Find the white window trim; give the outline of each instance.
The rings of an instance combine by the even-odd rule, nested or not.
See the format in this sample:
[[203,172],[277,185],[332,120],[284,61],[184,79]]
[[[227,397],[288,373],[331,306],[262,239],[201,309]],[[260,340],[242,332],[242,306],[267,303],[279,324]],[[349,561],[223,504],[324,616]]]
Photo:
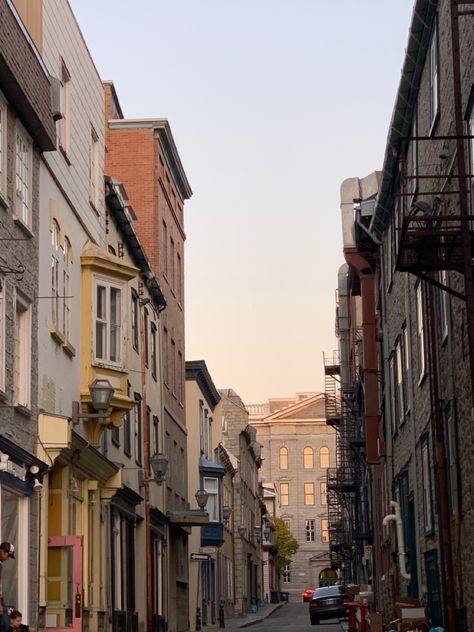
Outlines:
[[315,540],[315,520],[313,519],[306,519],[305,522],[305,541],[308,542],[314,542]]
[[[125,351],[124,337],[126,329],[125,330],[126,309],[124,292],[125,288],[124,284],[116,280],[104,276],[94,275],[93,280],[93,299],[92,303],[93,307],[92,322],[92,333],[93,347],[92,351],[94,364],[102,366],[109,366],[112,368],[123,368],[124,365]],[[104,285],[109,289],[113,287],[120,290],[120,302],[121,310],[119,343],[120,345],[120,360],[116,362],[109,360],[109,342],[110,314],[107,312],[107,333],[106,338],[107,344],[106,359],[97,358],[96,353],[96,327],[97,305],[97,285]],[[109,296],[107,291],[107,307],[109,304]]]
[[[305,482],[303,483],[304,487],[304,505],[307,506],[314,506],[315,504],[315,491],[314,482]],[[312,502],[307,502],[307,497],[312,497]],[[308,489],[313,490],[307,492],[307,487],[308,485]]]
[[[14,372],[15,378],[22,378],[22,381],[14,384],[15,400],[15,405],[22,406],[30,409],[31,403],[31,350],[30,346],[32,321],[31,316],[31,305],[16,293],[14,306],[15,312],[15,356],[14,360],[15,364]],[[22,333],[19,328],[18,319],[18,304],[20,307],[25,319],[22,324],[27,333],[23,333],[22,340],[25,341],[21,344],[19,356],[17,356],[17,344],[16,335],[21,336]]]
[[[31,138],[17,118],[15,133],[15,173],[14,177],[15,197],[15,211],[14,213],[15,219],[19,221],[30,230],[32,229],[32,168],[33,162],[32,158],[33,150],[33,144]],[[27,217],[24,217],[23,204],[23,199],[19,195],[19,190],[17,189],[18,163],[17,151],[18,147],[18,135],[28,148],[28,161],[27,166],[28,172],[26,185],[28,190],[28,198],[25,205],[26,209]]]
[[[203,489],[207,492],[209,496],[207,505],[206,510],[209,515],[209,522],[219,522],[220,515],[219,488],[220,490],[219,479],[216,477],[203,477]],[[215,499],[214,511],[212,515],[209,511],[209,501],[213,496]],[[212,480],[212,486],[209,484]],[[213,487],[215,482],[215,490]]]

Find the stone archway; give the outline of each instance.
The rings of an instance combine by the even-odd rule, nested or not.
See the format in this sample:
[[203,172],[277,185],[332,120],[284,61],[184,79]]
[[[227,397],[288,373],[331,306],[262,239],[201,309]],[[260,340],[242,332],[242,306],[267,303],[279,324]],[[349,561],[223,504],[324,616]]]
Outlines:
[[329,568],[324,568],[319,574],[319,587],[329,586],[335,584],[338,578],[336,571]]

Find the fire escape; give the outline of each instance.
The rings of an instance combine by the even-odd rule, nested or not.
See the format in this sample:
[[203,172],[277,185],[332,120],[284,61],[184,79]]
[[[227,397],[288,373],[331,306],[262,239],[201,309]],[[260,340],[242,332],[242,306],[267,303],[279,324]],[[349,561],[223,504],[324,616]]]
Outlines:
[[327,469],[327,492],[329,543],[331,559],[334,566],[339,569],[343,580],[348,581],[352,579],[352,553],[354,541],[355,513],[354,503],[357,486],[351,442],[355,436],[355,418],[353,413],[354,389],[350,387],[341,387],[340,362],[338,352],[331,357],[324,356],[325,380],[326,422],[337,430],[336,445],[336,460],[335,467]]

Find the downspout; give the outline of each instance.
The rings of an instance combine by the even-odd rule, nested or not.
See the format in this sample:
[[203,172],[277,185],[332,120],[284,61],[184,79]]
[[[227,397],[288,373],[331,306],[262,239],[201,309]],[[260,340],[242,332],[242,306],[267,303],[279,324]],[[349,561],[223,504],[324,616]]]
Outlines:
[[387,526],[391,522],[395,522],[396,528],[397,546],[399,561],[399,568],[400,574],[405,580],[410,581],[411,577],[410,573],[407,572],[406,565],[406,555],[403,531],[403,523],[401,519],[399,502],[393,501],[390,501],[390,505],[395,511],[395,513],[391,513],[385,516],[383,520],[383,526]]
[[147,351],[145,347],[146,336],[145,333],[145,312],[144,307],[145,301],[140,301],[140,332],[141,354],[142,409],[143,437],[143,455],[144,475],[143,479],[145,511],[145,544],[146,558],[145,562],[146,570],[146,611],[147,629],[152,631],[153,619],[153,605],[154,601],[153,596],[152,563],[151,538],[150,494],[150,452],[149,429],[149,418],[147,406],[147,372],[146,355]]

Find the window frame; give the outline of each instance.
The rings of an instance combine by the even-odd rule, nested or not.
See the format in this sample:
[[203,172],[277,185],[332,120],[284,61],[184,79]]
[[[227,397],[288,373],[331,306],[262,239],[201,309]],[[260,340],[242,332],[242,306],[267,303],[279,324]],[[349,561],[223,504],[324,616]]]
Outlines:
[[70,126],[71,80],[71,76],[63,58],[60,58],[60,102],[61,118],[58,122],[57,133],[57,137],[58,147],[65,156],[66,158],[70,150]]
[[[209,516],[209,522],[220,522],[220,482],[218,477],[203,476],[202,485],[203,483],[203,488],[208,494],[208,498],[206,506],[206,511]],[[212,507],[212,501],[210,505],[211,497],[214,498],[214,507]],[[215,483],[215,489],[210,489]],[[212,480],[212,485],[210,486],[209,484]]]
[[135,392],[134,395],[135,406],[133,410],[134,417],[133,422],[134,450],[135,462],[140,468],[143,464],[143,445],[142,441],[143,435],[143,420],[142,401],[142,397],[139,393]]
[[321,542],[326,543],[330,542],[329,541],[329,522],[328,518],[322,518],[320,528],[321,526]]
[[313,519],[306,519],[305,522],[305,542],[308,543],[315,542],[316,537],[315,534],[315,520]]
[[303,483],[304,487],[304,505],[307,506],[314,506],[315,504],[315,493],[314,482],[310,481],[312,482],[305,482]]
[[[94,275],[93,280],[93,329],[92,333],[93,339],[93,362],[98,365],[118,368],[122,368],[124,363],[124,342],[123,337],[125,312],[124,305],[124,284],[120,281],[99,275]],[[119,323],[114,325],[119,328],[118,337],[118,342],[119,360],[110,360],[110,330],[111,326],[110,317],[110,291],[113,289],[120,291],[120,302],[119,300],[120,312]],[[105,358],[99,358],[97,355],[97,321],[99,320],[105,325]],[[97,297],[97,290],[99,286],[106,288],[106,320],[98,318],[97,313],[98,304]]]
[[426,432],[421,439],[421,457],[423,508],[424,531],[426,535],[434,531],[433,511],[432,482],[431,479],[431,460],[429,442],[429,436]]
[[418,384],[420,384],[426,375],[426,352],[425,329],[424,302],[423,284],[419,281],[415,287],[416,309],[417,346],[418,368]]
[[327,502],[327,481],[320,481],[320,504],[325,507],[328,503]]
[[[319,452],[319,463],[320,469],[328,469],[330,466],[330,451],[328,446],[324,445],[320,447]],[[323,465],[323,454],[324,452],[324,457],[327,457],[327,465]]]
[[[289,506],[289,483],[287,482],[280,482],[280,505],[281,507],[285,506],[285,507]],[[283,488],[287,489],[284,493]],[[284,497],[286,500],[286,502],[283,501]]]
[[439,76],[439,48],[438,25],[437,17],[434,23],[427,54],[428,61],[429,81],[429,105],[430,125],[429,134],[433,133],[435,127],[438,120],[440,111]]
[[279,450],[279,469],[282,470],[288,470],[288,465],[289,455],[288,448],[285,446],[281,446]]
[[[17,118],[15,133],[15,195],[14,212],[15,220],[20,222],[31,231],[33,230],[32,188],[33,176],[32,172],[33,168],[33,143],[31,137]],[[21,162],[27,172],[26,175],[19,172],[19,139],[23,144],[27,151],[27,160]],[[27,191],[25,203],[24,196],[24,192],[18,188],[19,180]]]
[[157,382],[157,328],[156,324],[153,320],[150,324],[150,331],[151,347],[150,351],[151,359],[151,371],[153,379]]
[[5,346],[6,324],[6,281],[4,277],[0,275],[0,391],[5,394],[6,388],[6,363]]
[[[305,446],[303,450],[303,469],[310,470],[314,469],[314,451],[312,447],[310,446]],[[307,464],[307,456],[309,460],[310,458],[310,465]]]
[[139,354],[140,344],[139,340],[140,336],[139,320],[140,316],[139,309],[139,298],[137,290],[133,287],[131,290],[131,320],[132,346],[135,351]]
[[[14,405],[30,409],[31,405],[31,345],[32,323],[31,303],[21,297],[17,293],[15,299],[15,318],[14,357]],[[21,344],[20,336],[25,341]],[[21,322],[20,322],[19,314],[21,314]]]

